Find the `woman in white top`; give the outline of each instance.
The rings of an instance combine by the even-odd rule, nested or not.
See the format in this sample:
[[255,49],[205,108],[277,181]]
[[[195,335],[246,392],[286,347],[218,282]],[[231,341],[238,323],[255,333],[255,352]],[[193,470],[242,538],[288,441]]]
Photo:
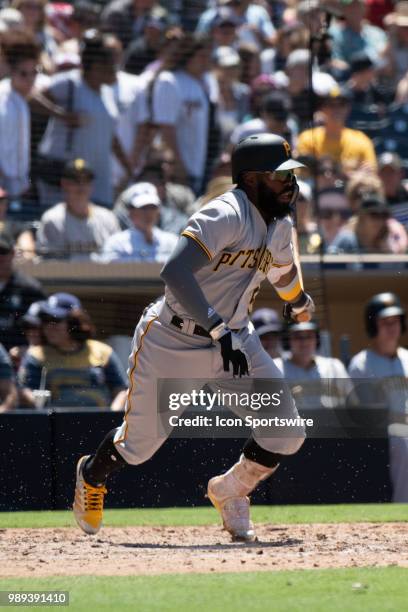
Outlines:
[[16,30],[4,34],[1,43],[1,50],[9,68],[9,78],[0,80],[0,185],[4,187],[11,200],[17,200],[27,191],[29,184],[31,135],[30,130],[30,112],[27,100],[32,90],[37,74],[37,65],[40,49],[34,37],[28,33]]

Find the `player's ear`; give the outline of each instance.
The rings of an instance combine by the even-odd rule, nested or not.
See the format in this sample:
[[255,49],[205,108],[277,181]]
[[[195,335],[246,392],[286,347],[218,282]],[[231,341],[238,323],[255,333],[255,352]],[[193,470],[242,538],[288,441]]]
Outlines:
[[251,187],[255,187],[257,184],[258,179],[257,174],[256,172],[245,172],[243,177],[244,181],[245,184]]

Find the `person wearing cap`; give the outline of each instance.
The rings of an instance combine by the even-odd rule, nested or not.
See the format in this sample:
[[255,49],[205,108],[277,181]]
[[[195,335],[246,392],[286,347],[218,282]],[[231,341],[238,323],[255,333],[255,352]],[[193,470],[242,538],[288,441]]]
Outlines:
[[276,310],[269,308],[261,308],[254,311],[251,317],[252,323],[264,349],[272,359],[276,359],[282,355],[282,342],[281,344],[283,327],[282,322]]
[[111,0],[104,8],[101,16],[102,26],[102,30],[116,35],[122,43],[124,49],[126,50],[131,41],[135,40],[143,34],[146,22],[153,20],[159,21],[167,26],[178,20],[171,14],[160,3],[153,0]]
[[370,24],[365,20],[366,10],[365,0],[340,0],[338,8],[341,18],[334,21],[329,28],[329,33],[332,39],[332,54],[333,58],[342,60],[348,64],[350,63],[351,56],[358,51],[367,51],[374,61],[379,60],[386,47],[387,41],[387,35],[382,29]]
[[2,344],[0,344],[0,414],[7,412],[17,407],[18,398],[14,372],[11,359],[9,355]]
[[350,110],[350,94],[348,90],[337,85],[330,89],[328,94],[321,99],[320,106],[320,113],[324,124],[304,131],[299,135],[296,147],[298,156],[309,155],[319,159],[324,156],[328,156],[341,165],[343,172],[349,175],[359,169],[373,173],[377,170],[376,154],[371,139],[361,131],[345,127]]
[[401,217],[408,225],[407,205],[408,207],[408,182],[405,178],[405,174],[401,158],[397,153],[385,152],[378,157],[378,173],[381,180],[384,191],[385,197],[389,206],[391,206],[392,214],[395,215],[395,209],[394,205],[405,204],[405,214]]
[[44,299],[45,295],[42,290],[40,283],[36,280],[24,274],[18,270],[14,270],[13,265],[15,254],[15,243],[12,237],[8,234],[4,233],[0,233],[0,342],[8,350],[12,347],[26,344],[25,338],[19,323],[22,317],[33,302]]
[[128,216],[133,227],[117,233],[110,237],[105,243],[100,260],[106,262],[124,262],[128,261],[159,262],[163,263],[168,259],[177,242],[177,235],[158,229],[157,224],[159,219],[161,202],[156,188],[152,183],[141,182],[135,184],[132,189],[128,190],[126,206],[127,206]]
[[397,294],[389,292],[373,295],[364,307],[364,321],[369,343],[367,347],[353,356],[348,368],[351,377],[356,383],[363,378],[363,385],[354,384],[364,406],[383,402],[389,411],[389,422],[388,431],[389,439],[390,473],[393,489],[392,501],[402,503],[408,503],[408,423],[407,419],[408,407],[408,350],[401,346],[406,330],[406,313]]
[[248,114],[250,103],[250,89],[246,84],[239,82],[241,61],[239,55],[234,48],[226,46],[220,46],[213,51],[212,57],[214,69],[211,74],[214,85],[218,90],[217,98],[218,102],[217,107],[218,124],[221,131],[221,151],[229,144],[231,134],[236,126],[242,123],[244,119]]
[[[230,0],[229,2],[225,2],[240,22],[240,27],[238,31],[238,36],[239,42],[252,44],[256,45],[259,49],[267,45],[273,45],[275,41],[275,28],[266,9],[262,6],[249,0]],[[218,8],[209,8],[201,14],[196,29],[196,33],[201,34],[208,34],[212,27],[215,19],[217,19]]]
[[118,357],[111,347],[104,343],[93,339],[94,327],[89,317],[76,296],[65,293],[52,294],[42,305],[38,314],[41,324],[41,341],[39,345],[29,347],[23,359],[18,372],[19,385],[26,405],[35,406],[34,390],[47,388],[51,393],[50,403],[54,406],[77,407],[109,407],[113,410],[122,409],[126,385],[126,376]]
[[227,6],[220,6],[217,11],[211,24],[211,29],[209,33],[211,36],[214,48],[215,49],[226,46],[229,47],[236,47],[238,42],[237,35],[237,30],[240,25],[240,20],[232,8]]
[[280,135],[290,142],[292,141],[292,133],[293,125],[289,118],[289,104],[285,94],[274,92],[265,96],[262,101],[260,115],[242,123],[235,128],[231,135],[230,142],[231,147],[234,146],[242,139],[252,135],[268,132]]
[[375,106],[382,114],[386,112],[385,104],[393,102],[394,94],[387,96],[377,83],[377,78],[378,64],[375,63],[367,52],[361,51],[352,55],[350,59],[350,66],[349,70],[350,76],[347,82],[347,87],[350,93],[350,98],[352,106],[352,111],[349,118],[349,124],[353,123],[353,110],[360,111],[357,116],[361,121],[361,110],[365,110],[368,113],[373,113],[371,107]]
[[46,258],[86,259],[100,252],[106,240],[120,229],[116,216],[110,211],[103,207],[93,204],[90,200],[94,177],[94,172],[86,161],[78,158],[68,162],[65,166],[62,177],[61,184],[64,200],[52,207],[43,214],[37,233],[37,254]]
[[352,389],[348,374],[343,364],[339,359],[331,357],[325,357],[318,354],[320,339],[318,322],[313,321],[289,324],[287,328],[287,335],[290,353],[286,356],[275,359],[275,363],[282,372],[284,377],[290,384],[298,408],[318,409],[320,407],[335,407],[342,404],[348,397]]
[[402,254],[407,252],[408,240],[406,230],[396,220],[390,225],[391,212],[384,197],[378,193],[367,193],[362,196],[360,206],[357,212],[356,218],[352,219],[348,225],[339,231],[327,250],[332,253],[385,253]]

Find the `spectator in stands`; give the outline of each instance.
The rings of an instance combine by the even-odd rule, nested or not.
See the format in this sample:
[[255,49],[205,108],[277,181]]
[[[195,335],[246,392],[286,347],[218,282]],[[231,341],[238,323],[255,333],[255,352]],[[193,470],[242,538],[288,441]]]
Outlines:
[[14,247],[14,240],[7,234],[2,233],[0,239],[0,343],[4,345],[7,350],[14,346],[19,346],[25,343],[25,339],[19,324],[20,319],[25,313],[32,302],[44,299],[45,296],[38,281],[25,275],[20,272],[13,269],[13,264],[15,252]]
[[371,56],[373,60],[378,60],[385,49],[387,42],[387,35],[383,30],[366,22],[364,18],[366,13],[365,0],[341,0],[341,19],[335,21],[330,27],[329,32],[332,39],[332,53],[334,58],[342,60],[349,64],[353,53],[360,51],[366,51]]
[[9,411],[16,407],[17,401],[17,392],[14,380],[14,375],[10,358],[4,347],[0,343],[0,414]]
[[37,253],[47,258],[65,258],[73,260],[86,259],[101,251],[106,240],[120,229],[115,214],[103,207],[93,204],[90,199],[94,174],[89,165],[82,159],[76,159],[67,163],[64,169],[61,184],[64,198],[62,202],[55,205],[45,212],[41,219],[37,234]]
[[392,253],[399,254],[406,253],[408,244],[406,231],[396,220],[391,227],[389,221],[391,215],[390,210],[384,198],[380,195],[367,193],[362,197],[360,206],[356,218],[350,221],[348,227],[342,229],[337,235],[329,247],[329,251],[333,253]]
[[390,471],[393,488],[393,502],[408,503],[408,427],[406,419],[408,403],[408,351],[401,347],[402,336],[406,329],[406,314],[397,295],[388,292],[374,295],[365,306],[365,321],[367,334],[370,339],[369,347],[354,356],[349,364],[349,374],[357,383],[359,379],[364,379],[361,385],[355,385],[356,390],[365,406],[376,405],[383,400],[390,414],[388,430],[389,435]]
[[317,354],[320,341],[320,333],[317,321],[306,322],[289,324],[287,332],[290,352],[287,356],[276,359],[275,363],[282,372],[285,379],[291,387],[298,408],[307,408],[314,409],[341,406],[349,396],[352,386],[345,368],[340,360],[332,357],[324,357]]
[[384,195],[383,187],[381,181],[377,174],[368,174],[361,171],[354,173],[346,185],[346,194],[350,208],[353,213],[357,212],[360,206],[362,198],[366,193],[376,193],[383,197]]
[[277,30],[276,37],[276,44],[272,47],[267,47],[262,51],[260,56],[262,67],[262,73],[267,74],[272,74],[277,71],[284,70],[286,65],[287,59],[293,50],[307,48],[309,38],[308,31],[303,24],[297,21],[291,21]]
[[[158,160],[151,159],[145,167],[143,171],[138,177],[138,182],[145,182],[153,184],[156,188],[161,202],[158,227],[167,232],[178,234],[185,228],[189,216],[184,211],[189,210],[195,200],[189,197],[191,192],[185,186],[166,182],[163,169]],[[120,222],[123,228],[132,228],[133,224],[129,217],[128,212],[129,208],[128,204],[134,195],[134,184],[121,193],[115,205],[114,211]]]
[[395,3],[395,10],[387,15],[384,20],[384,23],[387,28],[389,40],[384,53],[392,79],[394,85],[403,78],[407,70],[408,62],[408,3],[405,1]]
[[92,339],[94,328],[89,316],[82,307],[78,305],[79,301],[75,297],[68,294],[56,294],[49,297],[47,301],[42,307],[39,314],[41,320],[42,344],[38,346],[31,346],[25,355],[18,374],[19,383],[23,390],[25,400],[28,405],[35,406],[33,390],[45,388],[51,391],[51,404],[55,406],[87,407],[94,406],[105,407],[110,406],[113,411],[123,409],[127,380],[119,359],[110,346]]
[[53,57],[57,49],[57,44],[51,30],[47,24],[46,17],[46,9],[48,2],[47,0],[12,0],[11,6],[20,11],[23,17],[24,29],[35,37],[37,42],[40,46],[42,51],[41,60],[43,67],[48,73],[53,69]]
[[217,48],[213,54],[213,62],[214,68],[212,73],[214,85],[218,90],[217,101],[217,114],[219,127],[221,131],[221,149],[223,150],[229,143],[231,135],[235,127],[240,124],[248,114],[249,110],[250,90],[248,86],[239,81],[240,71],[240,58],[237,52],[231,47],[222,46]]
[[342,171],[340,164],[336,162],[329,156],[324,156],[317,160],[314,157],[314,162],[316,165],[316,172],[315,174],[317,191],[321,191],[328,188],[340,188],[344,187],[345,181],[345,177]]
[[101,257],[101,261],[107,262],[116,261],[122,262],[131,261],[156,262],[163,263],[168,259],[177,242],[177,235],[159,229],[157,225],[160,213],[160,199],[155,186],[149,183],[136,183],[133,187],[133,194],[127,199],[128,215],[133,227],[113,235],[105,243]]
[[30,113],[27,100],[32,90],[37,74],[37,65],[40,49],[33,36],[23,31],[12,31],[1,36],[1,52],[6,59],[9,69],[10,78],[0,81],[0,183],[7,192],[10,200],[21,201],[29,186],[31,133],[30,126]]
[[[110,37],[91,30],[86,33],[82,45],[82,70],[65,73],[53,77],[50,86],[37,97],[37,102],[52,115],[39,148],[41,154],[37,171],[40,176],[38,187],[42,206],[46,208],[61,201],[60,175],[56,169],[63,168],[64,162],[74,158],[82,158],[91,166],[95,174],[92,196],[94,203],[111,207],[113,203],[113,191],[111,165],[111,150],[115,155],[130,177],[131,171],[130,163],[121,146],[115,132],[118,110],[112,103],[112,97],[108,88],[104,89],[102,85],[114,85],[116,78],[115,55]],[[44,96],[48,102],[44,105]]]
[[237,30],[241,21],[231,7],[225,6],[220,6],[217,10],[211,25],[210,35],[212,39],[212,43],[215,50],[219,47],[236,47],[238,43]]
[[317,209],[319,228],[322,234],[323,246],[323,250],[327,252],[338,235],[340,231],[344,228],[347,221],[351,215],[351,211],[343,188],[330,187],[317,192]]
[[[115,81],[109,88],[104,86],[104,93],[112,95],[111,103],[117,110],[116,135],[124,153],[130,159],[140,126],[141,120],[140,94],[141,86],[139,77],[124,70],[117,69]],[[127,171],[113,153],[111,162],[112,166],[113,181],[116,191],[116,195],[123,187],[123,183],[129,180]],[[112,51],[116,67],[122,66],[123,62],[123,50],[122,45],[118,38],[112,35],[106,35],[106,41],[107,45]]]
[[131,41],[136,39],[142,35],[147,22],[153,19],[168,24],[174,20],[168,13],[166,9],[154,0],[111,0],[104,9],[102,15],[102,26],[104,30],[117,36],[121,40],[125,51]]
[[246,121],[235,128],[231,135],[230,141],[231,145],[236,145],[242,138],[259,133],[268,132],[281,135],[289,142],[292,142],[292,133],[291,128],[294,124],[289,121],[289,110],[285,95],[279,92],[275,92],[267,95],[263,100],[259,117]]
[[270,308],[261,308],[254,311],[251,317],[251,320],[260,339],[263,349],[274,359],[275,359],[281,356],[283,351],[282,344],[282,336],[283,328],[282,323],[278,314],[276,311]]
[[323,98],[321,103],[320,112],[323,118],[324,125],[312,128],[303,132],[299,136],[297,144],[297,155],[310,155],[318,158],[329,156],[335,161],[340,163],[344,173],[348,175],[362,168],[366,172],[375,172],[377,168],[376,155],[372,141],[362,132],[345,127],[346,122],[350,109],[350,99],[348,91],[336,86],[330,90],[329,95]]
[[406,180],[404,180],[405,175],[401,158],[397,153],[385,152],[378,157],[378,170],[387,202],[391,206],[403,203],[408,204],[408,184]]
[[384,93],[377,83],[377,69],[376,65],[370,57],[367,52],[363,51],[352,55],[350,59],[350,77],[347,83],[347,87],[350,94],[350,101],[352,106],[350,120],[353,120],[353,109],[361,110],[363,106],[366,112],[373,112],[372,107],[380,107],[381,112],[385,111],[385,104],[392,102]]
[[134,75],[140,75],[146,68],[150,64],[156,61],[164,40],[166,24],[164,21],[156,18],[149,18],[144,25],[142,35],[134,39],[129,45],[124,55],[123,62],[123,66],[125,71]]
[[241,62],[241,72],[240,81],[250,86],[252,91],[253,80],[261,76],[266,77],[273,83],[273,79],[268,75],[260,75],[261,71],[261,65],[259,51],[256,46],[248,43],[240,43],[237,49]]
[[317,108],[317,103],[319,98],[327,95],[330,90],[336,86],[336,82],[330,74],[313,69],[312,80],[310,84],[310,69],[311,55],[309,49],[302,48],[296,49],[289,54],[285,66],[285,71],[276,73],[272,76],[285,90],[290,97],[291,113],[297,123],[297,130],[302,131],[311,125],[313,114]]
[[41,301],[34,302],[30,305],[26,313],[20,318],[20,326],[24,335],[26,340],[26,344],[10,348],[9,353],[15,372],[17,372],[21,364],[23,358],[27,351],[28,347],[40,345],[42,340],[41,333],[41,321],[39,315],[41,308],[46,303],[46,299]]
[[[240,26],[237,33],[239,41],[255,45],[259,49],[267,45],[273,45],[275,41],[275,30],[267,10],[261,5],[249,0],[231,0],[228,4],[231,9],[240,22]],[[217,8],[210,8],[203,12],[197,25],[196,32],[200,34],[208,34],[217,16]]]
[[159,73],[155,76],[152,88],[152,110],[151,115],[153,124],[157,125],[164,143],[173,153],[179,182],[188,184],[196,194],[200,193],[210,160],[209,144],[213,150],[217,148],[217,143],[211,137],[216,138],[214,126],[210,119],[215,115],[211,111],[212,106],[216,101],[209,90],[205,75],[210,66],[210,53],[208,41],[187,34],[179,41]]

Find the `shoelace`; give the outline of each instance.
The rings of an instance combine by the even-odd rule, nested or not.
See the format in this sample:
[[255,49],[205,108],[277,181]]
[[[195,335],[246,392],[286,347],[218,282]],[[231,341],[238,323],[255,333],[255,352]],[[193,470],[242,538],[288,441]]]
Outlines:
[[88,510],[101,511],[103,508],[103,504],[104,496],[107,492],[106,488],[102,486],[97,488],[91,487],[89,485],[85,485],[85,509]]

